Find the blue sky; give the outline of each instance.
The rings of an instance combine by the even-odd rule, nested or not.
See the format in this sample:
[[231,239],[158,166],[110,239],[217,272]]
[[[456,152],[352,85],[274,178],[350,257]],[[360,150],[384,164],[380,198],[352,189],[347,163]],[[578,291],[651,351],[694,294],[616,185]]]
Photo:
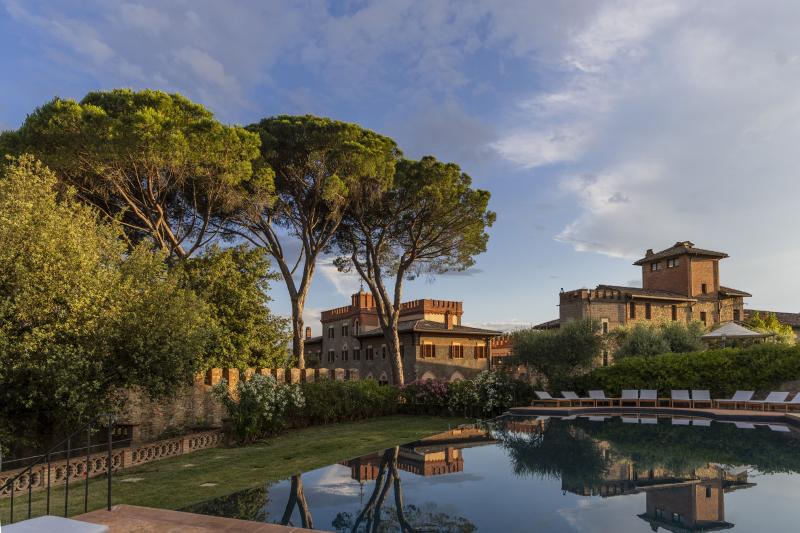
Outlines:
[[[17,128],[31,110],[55,96],[79,99],[90,90],[129,87],[178,91],[208,106],[224,122],[247,124],[269,115],[311,113],[356,122],[395,138],[408,157],[430,154],[459,163],[479,187],[492,191],[491,207],[499,214],[488,247],[471,272],[408,283],[405,296],[464,300],[466,323],[507,328],[556,318],[559,288],[632,283],[640,274],[630,263],[648,248],[662,249],[681,239],[731,254],[721,265],[722,284],[752,292],[751,307],[800,312],[798,205],[800,198],[800,40],[800,2],[607,0],[559,2],[524,0],[278,1],[0,1],[0,129]],[[358,283],[323,263],[314,281],[306,315],[315,327],[319,310],[345,304]],[[275,284],[275,310],[289,312],[284,288]]]

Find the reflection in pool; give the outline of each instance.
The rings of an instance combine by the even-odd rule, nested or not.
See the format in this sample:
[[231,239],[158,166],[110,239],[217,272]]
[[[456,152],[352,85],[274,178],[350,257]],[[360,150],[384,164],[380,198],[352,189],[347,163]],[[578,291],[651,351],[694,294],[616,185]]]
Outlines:
[[468,532],[475,531],[713,531],[734,528],[738,531],[800,531],[800,431],[781,424],[738,424],[686,418],[660,418],[628,415],[624,418],[602,417],[564,419],[504,417],[484,426],[459,429],[295,476],[291,480],[246,490],[193,506],[188,511],[336,531]]

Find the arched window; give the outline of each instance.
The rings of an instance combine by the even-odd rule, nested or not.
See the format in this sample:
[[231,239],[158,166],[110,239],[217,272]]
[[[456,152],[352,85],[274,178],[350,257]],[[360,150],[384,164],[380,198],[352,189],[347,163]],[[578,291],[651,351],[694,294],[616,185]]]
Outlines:
[[382,385],[386,385],[389,383],[387,374],[384,372],[382,372],[378,380],[378,383]]
[[420,379],[420,381],[432,381],[436,379],[436,376],[431,372],[429,371],[424,373]]
[[451,376],[450,378],[450,382],[454,382],[463,381],[464,377],[459,371],[455,371]]

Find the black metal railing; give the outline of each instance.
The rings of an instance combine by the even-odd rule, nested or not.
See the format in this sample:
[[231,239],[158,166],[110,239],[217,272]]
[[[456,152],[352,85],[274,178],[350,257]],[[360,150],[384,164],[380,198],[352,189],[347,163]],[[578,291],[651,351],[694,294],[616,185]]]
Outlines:
[[[41,476],[46,476],[45,493],[45,514],[51,514],[51,498],[53,470],[52,465],[53,461],[67,461],[63,470],[64,500],[64,516],[68,517],[69,511],[70,481],[75,481],[70,474],[71,460],[77,457],[82,457],[85,450],[85,462],[83,466],[83,511],[88,513],[89,501],[89,483],[92,454],[105,449],[107,453],[106,459],[107,497],[107,509],[111,511],[112,497],[112,475],[114,467],[113,450],[115,431],[114,414],[104,413],[93,418],[43,454],[4,462],[3,466],[6,470],[10,463],[29,461],[20,471],[5,481],[0,487],[0,495],[8,493],[9,515],[9,523],[15,522],[15,495],[19,481],[27,476],[27,509],[26,518],[32,518],[33,489],[34,485],[34,468],[45,466],[47,470],[39,470],[39,485],[42,481]],[[105,442],[98,441],[103,430],[107,433]],[[74,446],[82,441],[85,435],[85,446]],[[80,459],[74,465],[77,474]],[[93,434],[98,434],[93,444]],[[0,503],[6,498],[0,496]]]

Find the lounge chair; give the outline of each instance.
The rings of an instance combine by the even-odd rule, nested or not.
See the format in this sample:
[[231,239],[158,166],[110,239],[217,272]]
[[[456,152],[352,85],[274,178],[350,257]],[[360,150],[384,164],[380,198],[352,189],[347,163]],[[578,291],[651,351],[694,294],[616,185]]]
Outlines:
[[643,424],[657,424],[659,419],[655,416],[643,416],[641,417],[640,418],[640,423]]
[[650,389],[648,390],[640,390],[639,395],[639,403],[640,407],[644,402],[651,403],[653,407],[658,407],[658,391]]
[[672,425],[685,426],[689,426],[692,419],[688,418],[676,417],[672,417],[671,421]]
[[588,420],[592,422],[606,422],[604,421],[611,417],[603,416],[590,416],[589,415]]
[[624,417],[621,417],[623,423],[630,424],[638,424],[639,422],[639,418],[637,417],[628,417],[622,416]]
[[671,390],[671,396],[669,402],[670,407],[674,407],[676,403],[685,404],[689,407],[693,406],[692,405],[692,401],[689,395],[689,390]]
[[692,424],[693,426],[706,427],[710,427],[712,422],[712,420],[708,419],[702,419],[694,418],[696,419],[692,419]]
[[562,396],[566,399],[572,401],[572,405],[583,405],[585,402],[591,405],[596,405],[596,402],[590,398],[584,397],[580,397],[573,391],[561,391]]
[[762,410],[766,410],[767,407],[771,407],[782,406],[786,404],[786,399],[790,393],[786,392],[779,392],[771,391],[764,400],[751,400],[746,402],[746,406],[760,406]]
[[630,403],[635,406],[638,406],[639,402],[639,391],[637,390],[624,389],[619,400],[619,405],[623,407],[626,403]]
[[737,391],[731,399],[720,399],[714,400],[715,405],[719,408],[725,406],[733,406],[733,409],[737,409],[740,404],[744,405],[751,400],[754,394],[754,391]]
[[800,407],[800,393],[796,393],[794,397],[791,400],[784,403],[784,407],[787,412],[793,408],[797,408]]
[[572,404],[571,400],[562,398],[553,398],[548,392],[544,391],[534,391],[534,393],[537,397],[539,402],[543,403],[546,405],[551,404],[555,404],[558,408],[563,404],[570,405]]
[[691,393],[692,403],[692,407],[698,407],[698,404],[706,405],[710,408],[714,407],[713,406],[713,402],[710,396],[710,390],[700,390],[692,389]]
[[755,429],[755,425],[751,423],[747,422],[740,422],[736,421],[738,422],[733,422],[737,429]]
[[614,399],[606,397],[603,390],[589,390],[589,398],[595,401],[595,405],[605,404],[610,406],[613,405]]

